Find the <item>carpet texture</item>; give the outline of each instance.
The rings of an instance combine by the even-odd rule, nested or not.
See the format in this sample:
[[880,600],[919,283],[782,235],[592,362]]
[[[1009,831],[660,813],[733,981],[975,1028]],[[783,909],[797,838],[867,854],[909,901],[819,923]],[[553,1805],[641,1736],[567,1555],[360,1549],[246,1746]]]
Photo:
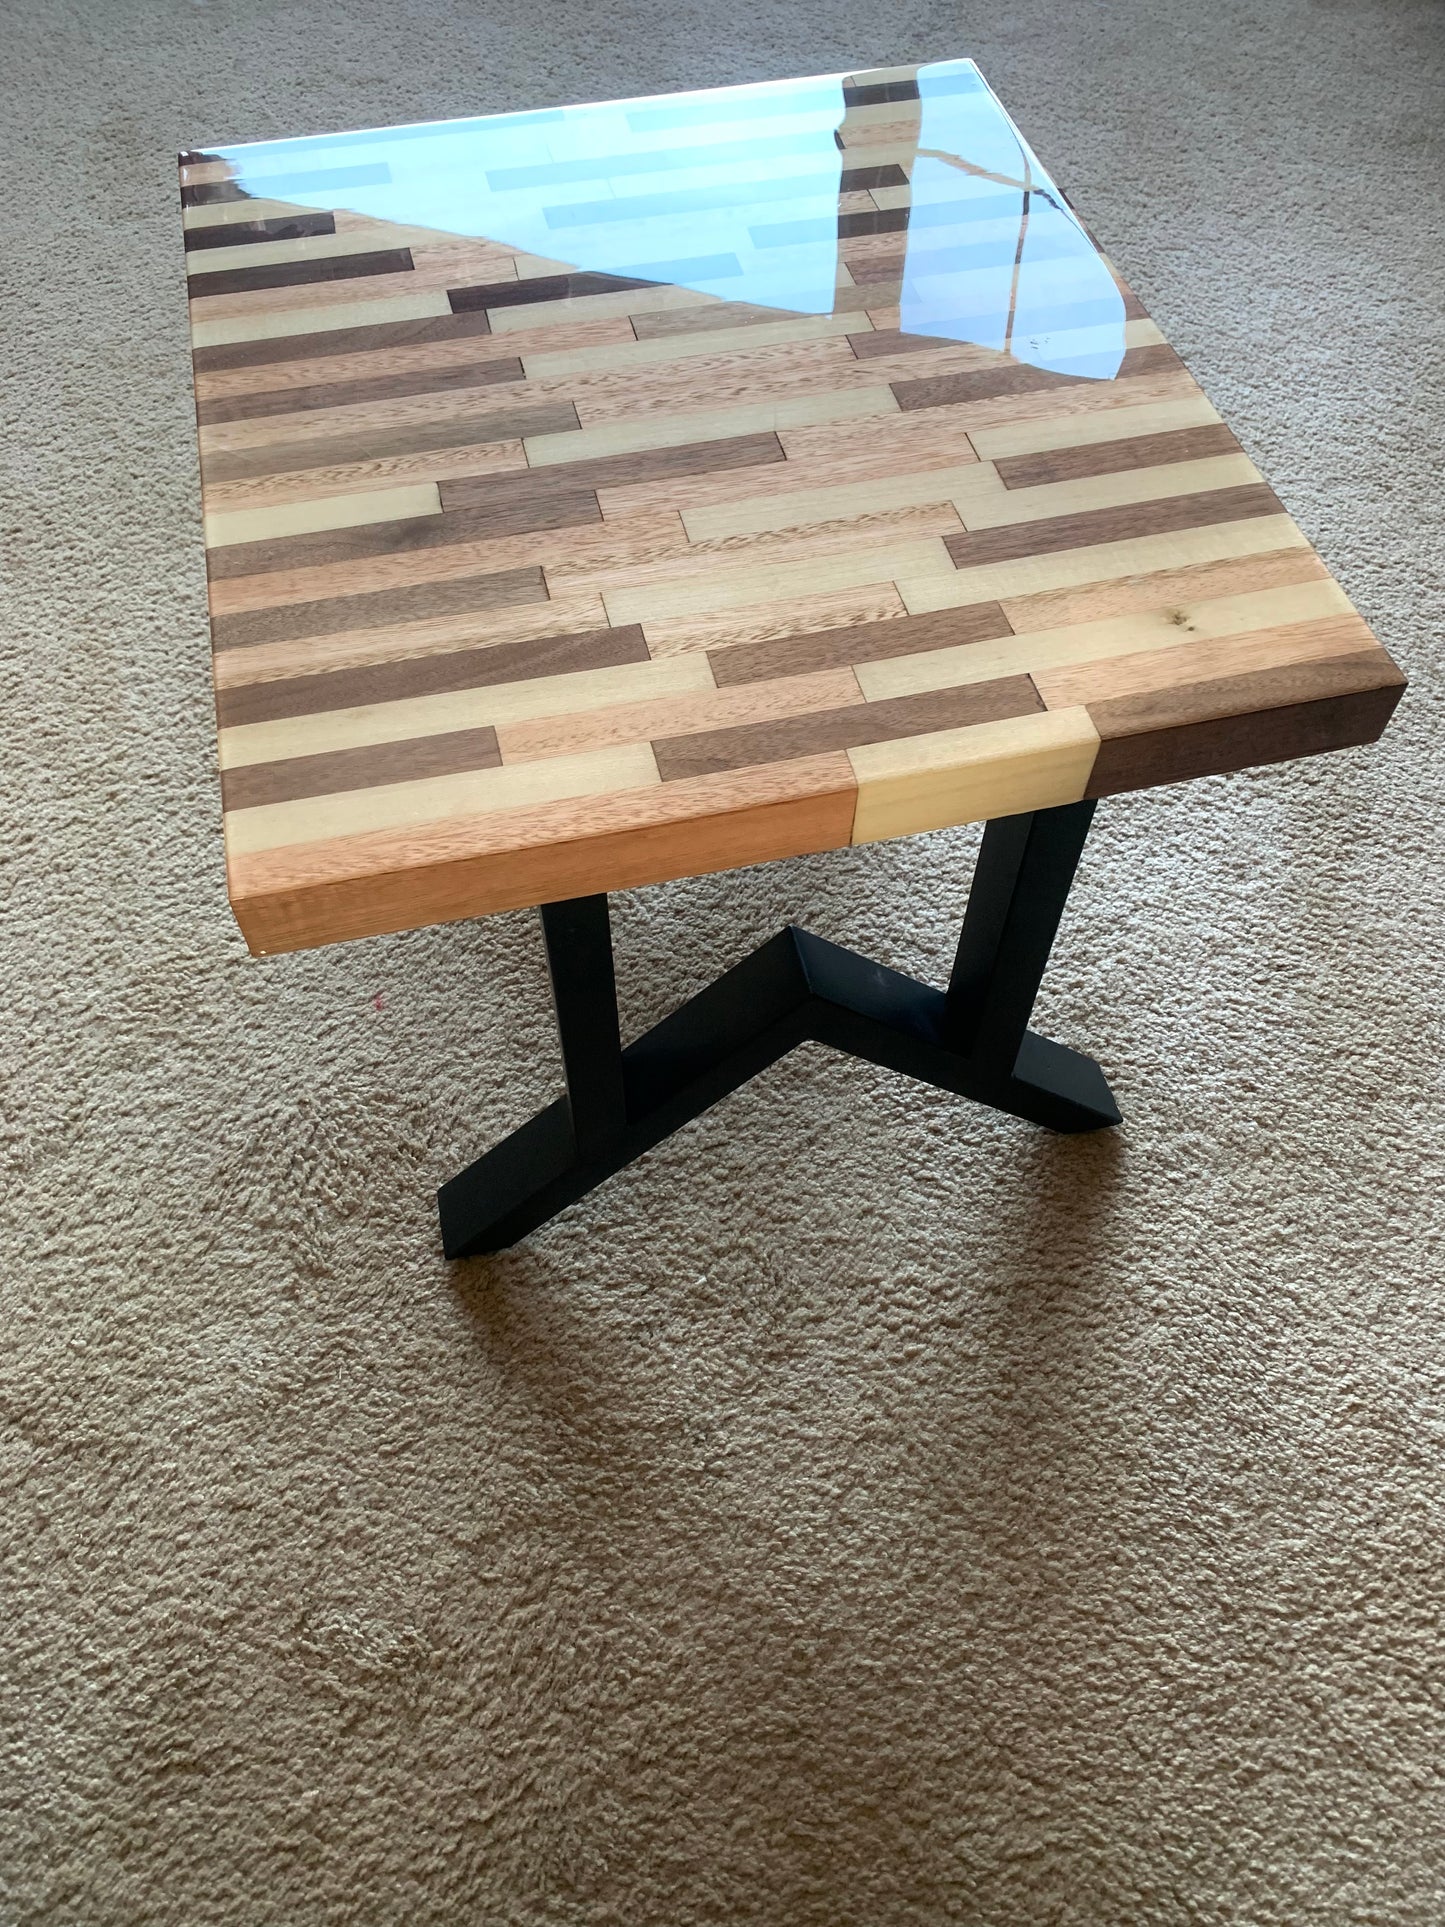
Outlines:
[[[0,1331],[0,1918],[10,1927],[242,1924],[1115,1927],[1120,1923],[1438,1927],[1445,1914],[1445,1322],[1439,1009],[1445,980],[1445,728],[1439,698],[1445,15],[1420,0],[1010,0],[1009,6],[521,1],[6,0],[0,8],[3,328],[3,1268]],[[270,962],[247,959],[222,891],[174,157],[176,147],[962,54],[974,54],[1414,683],[1380,748],[1104,804],[1040,1007],[1039,1026],[1100,1056],[1127,1116],[1116,1136],[1066,1142],[808,1048],[509,1255],[448,1268],[435,1242],[433,1186],[551,1094],[558,1074],[536,918],[524,913]],[[615,915],[626,1028],[642,1027],[790,918],[935,981],[946,971],[978,835],[967,830],[633,893]]]

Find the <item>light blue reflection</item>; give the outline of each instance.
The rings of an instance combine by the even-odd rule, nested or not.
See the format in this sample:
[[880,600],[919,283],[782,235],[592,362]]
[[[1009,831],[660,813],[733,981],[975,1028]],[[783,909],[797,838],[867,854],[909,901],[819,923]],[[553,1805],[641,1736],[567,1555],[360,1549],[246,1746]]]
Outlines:
[[[920,66],[915,84],[807,80],[222,149],[249,194],[322,209],[341,209],[442,234],[480,238],[581,271],[652,280],[788,313],[830,314],[839,283],[839,236],[878,236],[870,258],[886,277],[895,257],[901,270],[900,323],[905,333],[980,344],[1037,366],[1105,380],[1118,373],[1125,347],[1123,297],[1084,230],[971,61]],[[906,162],[910,186],[879,192],[877,207],[845,170],[894,166]],[[885,277],[879,305],[892,299]]]

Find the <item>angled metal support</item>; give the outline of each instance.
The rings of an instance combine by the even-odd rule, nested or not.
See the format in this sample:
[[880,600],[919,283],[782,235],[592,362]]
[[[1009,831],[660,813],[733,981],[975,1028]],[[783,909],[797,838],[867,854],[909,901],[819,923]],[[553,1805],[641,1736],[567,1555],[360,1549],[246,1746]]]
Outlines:
[[986,827],[949,989],[942,992],[790,925],[624,1049],[620,1044],[607,899],[600,895],[542,907],[567,1090],[561,1097],[442,1187],[438,1195],[444,1248],[450,1258],[497,1250],[514,1243],[805,1040],[813,1040],[1061,1132],[1090,1131],[1120,1122],[1105,1076],[1093,1060],[1031,1032],[1028,1021],[1094,811],[1092,801],[990,822]]

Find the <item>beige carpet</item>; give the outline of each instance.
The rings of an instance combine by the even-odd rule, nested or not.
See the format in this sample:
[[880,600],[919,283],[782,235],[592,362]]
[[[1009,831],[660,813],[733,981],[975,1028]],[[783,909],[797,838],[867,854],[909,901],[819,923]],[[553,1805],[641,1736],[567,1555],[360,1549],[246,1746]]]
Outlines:
[[[202,1925],[1112,1927],[1128,1923],[1440,1926],[1445,1917],[1445,1342],[1440,1003],[1445,974],[1445,732],[1439,704],[1445,140],[1441,10],[1415,0],[1013,0],[997,5],[401,0],[6,0],[0,7],[3,328],[3,1319],[0,1323],[0,1918],[7,1927]],[[964,53],[976,55],[1415,682],[1381,749],[1104,805],[1039,1020],[1104,1061],[1128,1117],[1114,1139],[1062,1141],[811,1049],[763,1078],[510,1256],[450,1269],[435,1244],[432,1187],[551,1093],[557,1072],[536,920],[525,913],[263,964],[247,959],[222,894],[173,157],[176,146]],[[969,831],[635,893],[617,905],[626,1021],[639,1028],[790,917],[921,974],[945,971],[976,839]]]

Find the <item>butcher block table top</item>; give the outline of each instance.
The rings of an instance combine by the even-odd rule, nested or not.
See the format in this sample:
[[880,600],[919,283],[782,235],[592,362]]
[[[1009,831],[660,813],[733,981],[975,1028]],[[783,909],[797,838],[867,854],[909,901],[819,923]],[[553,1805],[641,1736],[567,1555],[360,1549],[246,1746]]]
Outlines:
[[253,951],[288,950],[1068,803],[1374,740],[1400,695],[1400,674],[969,61],[187,153],[181,167],[230,898]]

